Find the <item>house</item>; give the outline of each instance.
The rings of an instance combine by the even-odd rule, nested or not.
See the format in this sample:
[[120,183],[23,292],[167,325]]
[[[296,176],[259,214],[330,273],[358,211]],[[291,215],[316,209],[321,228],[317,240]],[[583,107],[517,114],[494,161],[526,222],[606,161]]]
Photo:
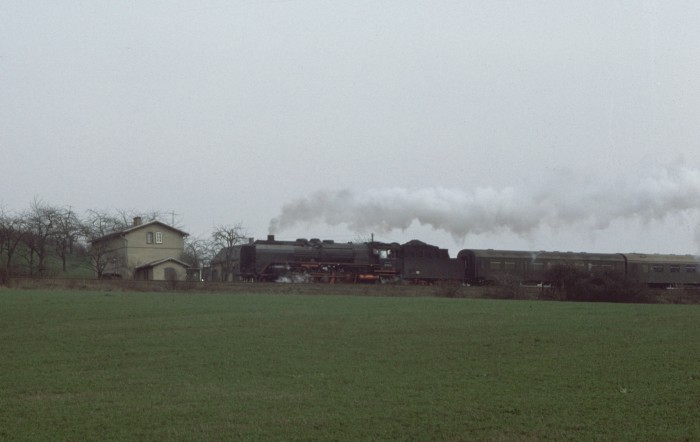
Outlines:
[[189,264],[181,260],[184,252],[184,238],[189,235],[185,232],[159,221],[154,221],[143,223],[141,217],[135,217],[131,226],[123,230],[111,233],[91,241],[92,256],[98,277],[147,280],[186,280]]
[[225,247],[217,253],[211,262],[209,272],[209,279],[212,281],[217,281],[226,282],[237,281],[240,277],[240,254],[241,246],[239,245],[229,247]]

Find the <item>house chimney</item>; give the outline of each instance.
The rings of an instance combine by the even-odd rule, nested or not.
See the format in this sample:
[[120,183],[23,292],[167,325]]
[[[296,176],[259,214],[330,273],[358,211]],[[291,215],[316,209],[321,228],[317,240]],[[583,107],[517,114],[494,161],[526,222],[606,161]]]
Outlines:
[[139,216],[137,216],[133,218],[133,227],[138,226],[142,224],[142,218]]

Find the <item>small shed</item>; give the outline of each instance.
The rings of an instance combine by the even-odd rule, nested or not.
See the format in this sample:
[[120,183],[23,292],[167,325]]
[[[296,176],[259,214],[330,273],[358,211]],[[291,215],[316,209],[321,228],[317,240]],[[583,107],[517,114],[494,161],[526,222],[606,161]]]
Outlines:
[[187,272],[189,268],[189,264],[174,258],[166,258],[138,266],[135,269],[135,279],[142,280],[185,280],[187,277]]

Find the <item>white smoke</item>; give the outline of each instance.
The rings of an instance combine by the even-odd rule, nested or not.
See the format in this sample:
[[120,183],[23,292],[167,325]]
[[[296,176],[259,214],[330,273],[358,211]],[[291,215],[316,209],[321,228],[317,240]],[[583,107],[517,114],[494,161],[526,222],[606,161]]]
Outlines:
[[640,176],[625,179],[619,178],[606,181],[581,181],[572,177],[548,183],[536,190],[482,187],[469,190],[456,190],[437,187],[424,189],[390,188],[376,189],[360,192],[349,190],[320,190],[307,197],[302,197],[283,206],[279,215],[270,222],[270,232],[274,233],[302,224],[324,223],[335,226],[343,224],[355,232],[375,231],[385,233],[395,230],[405,230],[414,222],[447,232],[456,240],[464,240],[467,235],[510,232],[526,237],[543,227],[558,229],[572,225],[581,225],[596,230],[604,230],[616,221],[637,220],[644,222],[659,221],[676,214],[700,210],[700,171],[681,166],[674,166],[655,170]]

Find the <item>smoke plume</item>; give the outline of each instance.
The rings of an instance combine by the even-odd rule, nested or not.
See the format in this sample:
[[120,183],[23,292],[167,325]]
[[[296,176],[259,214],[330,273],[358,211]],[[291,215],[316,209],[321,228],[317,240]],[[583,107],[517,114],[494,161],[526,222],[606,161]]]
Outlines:
[[414,222],[447,232],[457,240],[464,240],[467,235],[474,234],[512,232],[527,237],[543,227],[558,229],[570,225],[582,225],[598,230],[606,229],[612,222],[622,220],[640,220],[644,222],[663,219],[672,215],[700,209],[700,171],[680,166],[656,170],[637,177],[611,179],[607,181],[581,180],[570,177],[545,184],[538,189],[529,191],[510,187],[499,189],[481,187],[469,190],[455,190],[437,187],[424,189],[386,188],[358,192],[350,190],[321,190],[283,205],[280,215],[270,221],[270,232],[275,233],[300,224],[326,223],[333,226],[344,224],[353,231],[360,233],[370,231],[384,233],[397,229],[405,230]]

